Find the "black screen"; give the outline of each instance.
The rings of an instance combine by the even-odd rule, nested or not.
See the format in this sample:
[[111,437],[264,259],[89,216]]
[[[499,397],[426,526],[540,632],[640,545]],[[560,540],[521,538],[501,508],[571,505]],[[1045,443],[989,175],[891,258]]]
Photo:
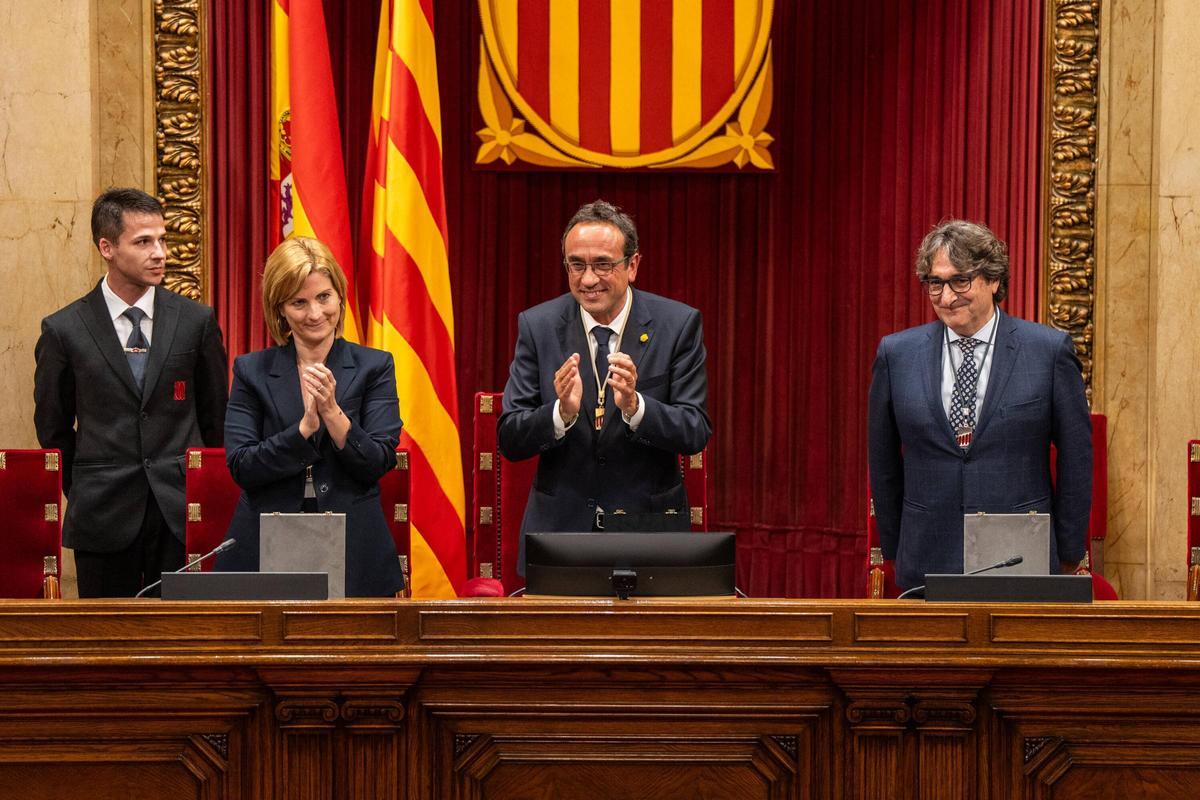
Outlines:
[[526,594],[610,597],[619,594],[613,583],[613,571],[623,571],[626,583],[630,580],[629,572],[635,573],[636,586],[628,593],[632,596],[714,596],[734,594],[735,543],[734,533],[660,532],[594,532],[590,533],[529,533],[526,538]]

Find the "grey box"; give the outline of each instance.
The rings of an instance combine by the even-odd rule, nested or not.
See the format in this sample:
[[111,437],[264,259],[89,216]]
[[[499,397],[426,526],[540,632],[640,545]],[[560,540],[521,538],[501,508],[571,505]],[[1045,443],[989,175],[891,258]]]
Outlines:
[[992,565],[1018,555],[1023,557],[1022,563],[999,570],[1006,575],[1050,575],[1050,545],[1051,519],[1049,514],[991,514],[979,513],[964,515],[963,561],[964,573]]
[[323,572],[328,574],[328,594],[330,599],[345,598],[346,524],[345,513],[276,513],[260,514],[260,572]]

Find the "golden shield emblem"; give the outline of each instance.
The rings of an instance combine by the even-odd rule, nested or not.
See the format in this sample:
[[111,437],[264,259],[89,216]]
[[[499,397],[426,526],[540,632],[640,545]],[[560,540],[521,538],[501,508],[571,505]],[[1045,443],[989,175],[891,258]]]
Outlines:
[[726,167],[772,169],[767,129],[772,99],[770,32],[774,0],[479,0],[482,28],[478,99],[483,122],[476,163],[513,165],[519,161],[543,167],[637,169]]

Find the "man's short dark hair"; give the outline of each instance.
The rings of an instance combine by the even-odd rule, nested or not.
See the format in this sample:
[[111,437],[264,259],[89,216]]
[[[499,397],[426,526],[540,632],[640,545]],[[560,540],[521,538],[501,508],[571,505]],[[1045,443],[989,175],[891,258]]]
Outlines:
[[597,200],[581,206],[568,223],[562,235],[562,249],[565,256],[565,241],[572,228],[581,223],[602,222],[615,226],[624,236],[623,256],[627,258],[638,252],[638,237],[636,227],[632,219],[618,207],[603,200]]
[[91,218],[91,227],[93,242],[97,247],[101,237],[115,243],[123,232],[124,212],[164,216],[163,206],[157,199],[141,190],[133,188],[109,188],[94,201]]
[[1007,246],[988,228],[981,224],[956,219],[942,222],[926,235],[918,249],[916,257],[916,275],[923,280],[928,277],[937,254],[944,250],[951,263],[959,273],[979,273],[987,282],[998,281],[999,285],[993,299],[998,303],[1006,297],[1009,283],[1009,260]]

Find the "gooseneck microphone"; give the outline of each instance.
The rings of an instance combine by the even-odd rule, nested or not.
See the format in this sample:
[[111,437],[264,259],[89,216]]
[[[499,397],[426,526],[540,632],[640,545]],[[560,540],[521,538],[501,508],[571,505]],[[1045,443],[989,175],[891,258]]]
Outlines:
[[[963,574],[966,575],[974,575],[993,570],[1015,566],[1023,562],[1023,556],[1019,555],[1015,555],[1003,561],[987,566],[976,569]],[[905,599],[911,595],[925,589],[926,585],[923,584],[906,590],[899,595],[896,599]]]
[[[236,540],[231,538],[224,541],[211,551],[191,561],[173,572],[178,573],[185,572],[191,567],[204,561],[218,554],[229,550],[236,546]],[[162,583],[162,578],[150,584],[145,587],[135,595],[135,599],[143,597],[146,593],[157,587]]]

